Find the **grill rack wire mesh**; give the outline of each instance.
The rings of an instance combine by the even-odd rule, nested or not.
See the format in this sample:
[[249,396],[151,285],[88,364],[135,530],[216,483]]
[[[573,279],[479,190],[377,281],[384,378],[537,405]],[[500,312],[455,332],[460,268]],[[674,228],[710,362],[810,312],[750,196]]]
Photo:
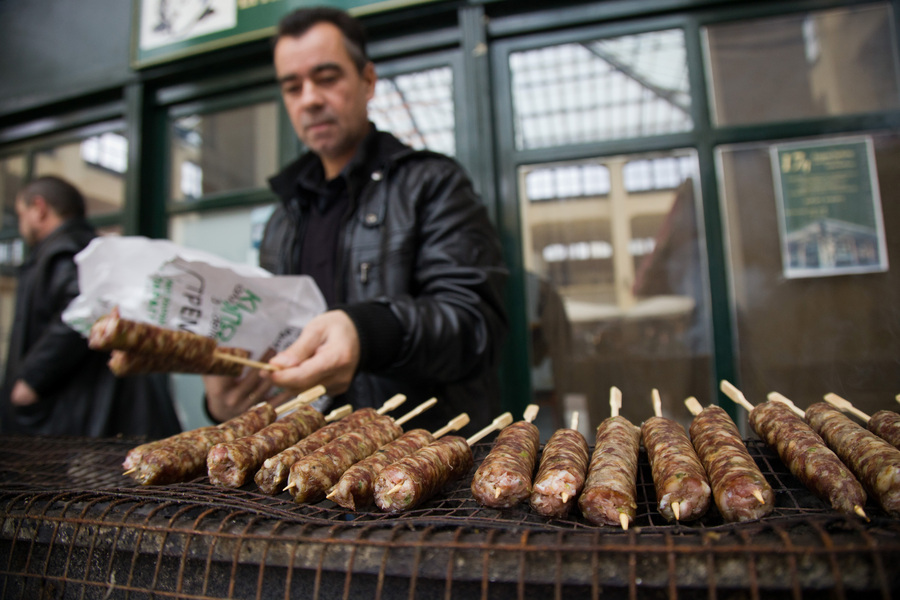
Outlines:
[[[747,440],[748,449],[777,494],[775,511],[762,520],[741,524],[726,524],[713,506],[700,521],[670,525],[657,513],[649,464],[642,449],[638,477],[638,515],[630,530],[590,525],[577,511],[564,519],[546,519],[524,506],[503,510],[483,508],[470,496],[471,472],[427,503],[402,515],[348,511],[326,500],[312,505],[295,504],[285,492],[273,497],[260,494],[251,483],[237,490],[213,487],[205,476],[184,484],[142,487],[122,475],[121,463],[128,449],[140,441],[0,436],[0,598],[287,598],[661,598],[748,599],[791,598],[893,598],[900,594],[900,524],[871,502],[865,507],[870,522],[833,511],[799,484],[774,453],[757,440]],[[491,447],[488,442],[474,445],[476,468]]]

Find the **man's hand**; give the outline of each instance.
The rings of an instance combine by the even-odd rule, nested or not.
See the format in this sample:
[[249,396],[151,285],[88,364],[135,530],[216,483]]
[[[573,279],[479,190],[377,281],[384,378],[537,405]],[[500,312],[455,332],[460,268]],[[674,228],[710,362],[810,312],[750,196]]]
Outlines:
[[[207,410],[212,417],[221,422],[237,416],[262,400],[268,400],[273,406],[277,406],[295,396],[297,392],[290,390],[283,391],[270,398],[269,397],[275,387],[273,382],[260,376],[259,369],[246,369],[241,377],[215,376],[209,375],[202,377],[206,391]],[[262,357],[263,362],[272,356],[270,355]]]
[[304,390],[320,384],[326,387],[328,394],[333,396],[342,393],[348,389],[360,360],[359,338],[355,326],[350,318],[345,312],[338,310],[331,310],[315,317],[305,326],[299,338],[289,347],[276,356],[269,363],[282,368],[266,375],[273,383],[287,388]]
[[39,399],[37,394],[31,386],[23,380],[19,379],[15,383],[11,393],[11,403],[16,406],[27,406],[36,403]]

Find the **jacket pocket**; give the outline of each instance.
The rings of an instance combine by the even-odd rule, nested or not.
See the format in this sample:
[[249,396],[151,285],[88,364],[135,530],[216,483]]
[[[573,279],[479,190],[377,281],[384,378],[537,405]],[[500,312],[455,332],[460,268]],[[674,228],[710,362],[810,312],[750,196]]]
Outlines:
[[380,296],[411,293],[414,282],[414,266],[415,254],[410,239],[404,236],[393,236],[384,244],[355,245],[351,253],[349,268],[350,279],[348,289],[348,300],[362,300]]

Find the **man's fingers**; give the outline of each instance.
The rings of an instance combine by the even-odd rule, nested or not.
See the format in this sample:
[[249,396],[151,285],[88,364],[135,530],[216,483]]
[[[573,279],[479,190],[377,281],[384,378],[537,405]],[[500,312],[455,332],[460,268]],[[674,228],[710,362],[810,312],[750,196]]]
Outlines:
[[289,347],[275,355],[269,362],[273,365],[286,369],[296,367],[315,355],[318,349],[326,340],[328,318],[325,317],[330,313],[325,313],[314,318],[306,325],[298,338]]
[[271,381],[276,385],[298,389],[308,389],[320,383],[327,387],[327,382],[320,380],[314,364],[310,366],[312,359],[297,366],[280,370],[270,374]]

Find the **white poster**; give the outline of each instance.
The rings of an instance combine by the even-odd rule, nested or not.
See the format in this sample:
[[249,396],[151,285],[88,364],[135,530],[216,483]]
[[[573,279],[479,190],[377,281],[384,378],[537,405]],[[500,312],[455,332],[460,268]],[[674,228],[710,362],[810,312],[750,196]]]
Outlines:
[[140,19],[140,50],[147,50],[208,34],[234,28],[237,24],[237,0],[142,0]]

